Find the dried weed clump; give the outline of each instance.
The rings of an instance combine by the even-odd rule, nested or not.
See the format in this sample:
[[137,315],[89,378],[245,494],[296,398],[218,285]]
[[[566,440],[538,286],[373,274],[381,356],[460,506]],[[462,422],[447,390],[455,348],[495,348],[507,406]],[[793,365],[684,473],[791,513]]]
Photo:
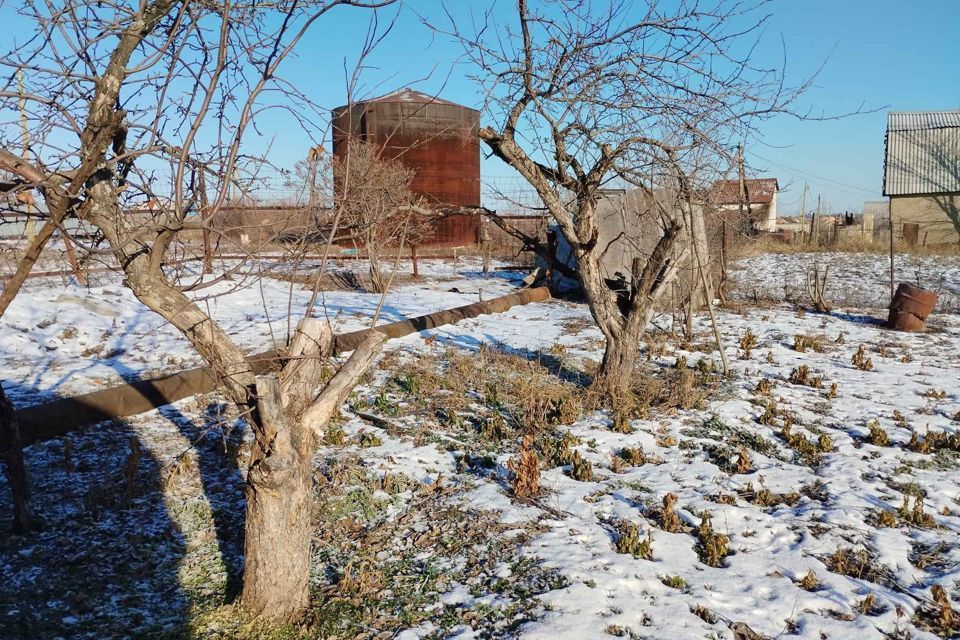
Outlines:
[[629,434],[634,432],[634,429],[627,414],[623,411],[617,411],[614,415],[611,428],[613,432],[624,434]]
[[761,486],[760,490],[755,489],[753,483],[749,483],[743,491],[739,493],[740,497],[752,503],[762,507],[772,507],[781,505],[794,506],[799,502],[801,496],[798,492],[782,493],[775,493],[766,488]]
[[925,512],[923,499],[920,495],[915,495],[912,509],[910,506],[910,494],[904,494],[903,498],[903,502],[897,514],[900,520],[919,528],[931,528],[937,526],[933,517]]
[[817,591],[820,587],[820,582],[817,578],[815,573],[813,570],[809,570],[801,579],[797,581],[797,585],[807,591]]
[[722,567],[724,558],[729,554],[729,537],[715,532],[712,525],[712,517],[709,511],[704,511],[701,516],[701,522],[697,530],[698,545],[697,552],[702,562],[712,567]]
[[887,608],[879,604],[876,595],[871,593],[865,597],[856,604],[856,610],[863,615],[874,616],[879,615],[885,612]]
[[517,458],[509,460],[507,466],[510,475],[511,485],[514,496],[521,499],[529,498],[537,494],[540,488],[540,468],[539,459],[534,448],[533,435],[528,435],[523,438]]
[[831,452],[835,449],[831,438],[826,433],[822,433],[818,436],[816,441],[809,440],[806,436],[798,432],[793,431],[792,425],[785,422],[781,430],[780,435],[786,442],[789,447],[793,449],[803,462],[810,466],[815,466],[819,464],[821,460],[822,454]]
[[865,345],[861,344],[852,358],[851,363],[858,369],[862,371],[871,371],[873,368],[872,360],[866,355]]
[[359,435],[358,444],[361,448],[371,448],[378,447],[383,445],[383,441],[379,436],[372,432],[368,431],[364,431]]
[[793,384],[812,387],[812,388],[823,388],[823,379],[819,376],[811,376],[809,367],[806,365],[801,365],[791,371],[788,381]]
[[574,447],[580,444],[580,440],[567,430],[562,433],[550,432],[539,440],[539,447],[544,468],[552,468],[570,464],[574,453]]
[[822,335],[795,334],[793,348],[796,352],[804,353],[809,349],[822,354],[825,350],[826,336]]
[[949,596],[945,588],[940,585],[932,585],[931,590],[932,601],[918,608],[913,618],[913,622],[920,628],[931,632],[942,638],[955,638],[960,637],[960,620],[952,607]]
[[752,353],[752,349],[758,345],[758,341],[756,335],[748,328],[745,332],[740,341],[740,346],[742,351],[741,355],[741,359],[746,360],[750,360]]
[[641,539],[639,528],[636,524],[628,522],[622,522],[618,527],[616,546],[617,552],[623,554],[629,554],[636,558],[648,560],[653,560],[652,549],[653,536],[651,530],[648,530],[646,537]]
[[889,437],[886,431],[880,426],[879,421],[875,420],[868,421],[867,426],[869,430],[867,441],[872,445],[885,447],[890,445]]
[[828,570],[834,573],[872,582],[887,587],[896,586],[896,581],[891,577],[889,569],[877,563],[873,555],[866,549],[855,549],[848,547],[842,547],[822,559]]
[[661,582],[666,586],[675,589],[679,590],[683,590],[687,588],[687,584],[684,579],[680,576],[675,576],[667,575],[661,577]]
[[741,474],[746,474],[752,472],[752,465],[748,449],[742,445],[738,452],[736,467],[736,473]]
[[571,468],[570,474],[573,479],[583,482],[589,482],[593,480],[593,468],[591,462],[581,457],[578,451],[574,451],[570,460]]
[[632,466],[642,466],[647,462],[645,453],[642,447],[640,446],[635,448],[625,447],[621,449],[619,456],[620,458]]
[[682,531],[682,527],[680,519],[676,511],[677,496],[672,493],[667,493],[662,500],[662,506],[654,515],[655,520],[664,531],[675,533]]
[[924,436],[920,436],[917,432],[913,432],[907,446],[908,450],[918,453],[926,454],[933,453],[940,450],[947,450],[960,452],[960,432],[949,434],[943,431],[932,431],[928,429]]

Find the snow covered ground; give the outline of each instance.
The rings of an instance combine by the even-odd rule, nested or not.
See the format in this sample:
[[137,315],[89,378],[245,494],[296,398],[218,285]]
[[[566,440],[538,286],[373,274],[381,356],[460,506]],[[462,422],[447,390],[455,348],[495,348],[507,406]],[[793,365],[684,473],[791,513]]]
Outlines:
[[[734,377],[713,389],[705,402],[640,413],[614,432],[611,412],[587,408],[573,422],[552,424],[542,437],[561,438],[593,469],[590,478],[542,454],[541,490],[533,500],[512,496],[509,467],[524,428],[498,393],[492,348],[533,362],[589,371],[603,344],[585,306],[555,299],[392,341],[378,373],[345,407],[340,432],[317,455],[316,609],[296,637],[440,638],[734,638],[744,624],[762,637],[843,638],[949,638],[932,586],[942,586],[956,611],[960,594],[960,314],[937,313],[927,334],[896,334],[879,326],[887,285],[874,256],[834,256],[830,273],[856,268],[862,304],[821,315],[779,305],[717,314]],[[29,448],[26,454],[42,531],[0,541],[0,637],[178,637],[188,628],[200,637],[234,637],[238,610],[223,605],[234,588],[242,551],[242,466],[232,462],[244,448],[248,433],[213,394]],[[52,395],[70,395],[198,363],[183,340],[126,295],[116,277],[102,276],[88,290],[49,279],[32,281],[0,322],[4,388],[22,406]],[[301,286],[269,279],[231,284],[234,291],[209,300],[211,312],[252,352],[284,339],[287,315],[298,316],[310,295]],[[455,271],[436,262],[423,282],[407,284],[388,297],[384,321],[467,303],[512,291],[517,273],[482,274],[468,261]],[[712,380],[719,360],[706,319],[698,320],[691,345],[669,335],[669,317],[659,317],[649,346],[652,375],[667,379],[678,360]],[[783,283],[803,272],[802,256],[757,257],[741,265],[738,292],[764,285],[766,298],[783,298]],[[338,290],[324,294],[325,310],[340,331],[362,328],[378,296]],[[957,292],[957,261],[924,259],[922,279],[945,273],[941,301]],[[631,523],[650,547],[636,555],[618,552],[618,541]],[[142,449],[133,482],[124,477],[132,437]],[[11,506],[0,481],[0,522],[9,521]],[[541,376],[544,392],[561,383],[575,399],[585,391]],[[667,494],[675,496],[676,525],[661,512]],[[755,337],[747,355],[740,344],[748,330]],[[713,531],[699,531],[706,511]],[[508,415],[507,427],[494,422],[501,411]]]
[[[885,308],[889,303],[889,258],[884,254],[820,252],[821,253],[765,254],[738,262],[731,276],[734,285],[733,291],[739,298],[752,300],[801,301],[806,299],[807,274],[816,263],[822,275],[824,268],[829,267],[826,297],[839,306],[874,309]],[[894,261],[895,282],[906,282],[938,292],[938,307],[940,311],[960,312],[960,256],[928,256],[897,254]]]

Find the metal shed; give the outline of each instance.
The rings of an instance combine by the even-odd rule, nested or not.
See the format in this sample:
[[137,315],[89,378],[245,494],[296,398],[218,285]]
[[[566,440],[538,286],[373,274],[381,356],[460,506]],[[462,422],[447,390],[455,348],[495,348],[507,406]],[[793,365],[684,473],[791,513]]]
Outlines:
[[884,195],[890,196],[890,216],[895,235],[911,243],[939,244],[960,242],[960,110],[948,111],[906,112],[889,112],[888,117],[884,171]]

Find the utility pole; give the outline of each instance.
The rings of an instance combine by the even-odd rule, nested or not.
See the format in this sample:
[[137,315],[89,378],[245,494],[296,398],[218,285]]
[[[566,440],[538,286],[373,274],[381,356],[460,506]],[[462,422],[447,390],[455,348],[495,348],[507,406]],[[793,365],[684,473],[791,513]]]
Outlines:
[[[24,86],[23,73],[22,69],[18,67],[17,72],[19,107],[19,122],[21,130],[21,134],[22,158],[27,162],[29,154],[29,138],[28,121],[26,111],[26,99]],[[28,241],[31,242],[35,239],[35,221],[32,215],[32,195],[28,192],[25,199],[25,205],[27,213],[27,219],[25,225],[25,231]]]
[[[745,217],[744,205],[748,197],[746,186],[743,149],[743,143],[739,143],[737,159],[738,167],[739,188],[738,195],[738,208],[741,219]],[[749,214],[749,205],[747,205],[746,218],[750,224],[750,231],[753,227]]]
[[818,247],[820,243],[820,224],[821,202],[821,196],[822,195],[818,194],[817,207],[812,220],[813,220],[812,232],[815,236],[815,243]]

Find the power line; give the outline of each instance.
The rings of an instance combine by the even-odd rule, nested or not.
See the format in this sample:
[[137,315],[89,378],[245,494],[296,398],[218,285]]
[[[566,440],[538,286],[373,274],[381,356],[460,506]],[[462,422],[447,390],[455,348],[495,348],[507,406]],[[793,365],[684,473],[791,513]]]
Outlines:
[[812,181],[818,182],[824,186],[837,186],[875,196],[877,195],[877,190],[860,187],[814,174],[764,157],[753,152],[754,157],[779,167],[783,169],[791,171],[809,178]]

